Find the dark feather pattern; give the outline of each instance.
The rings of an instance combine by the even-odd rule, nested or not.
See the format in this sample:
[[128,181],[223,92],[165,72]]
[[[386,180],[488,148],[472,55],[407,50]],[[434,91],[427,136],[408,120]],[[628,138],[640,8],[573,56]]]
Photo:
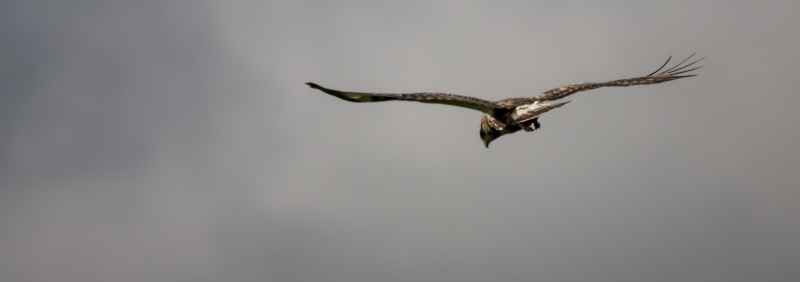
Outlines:
[[342,91],[326,88],[311,82],[305,83],[312,88],[320,90],[331,95],[347,101],[356,102],[376,102],[396,100],[407,101],[415,101],[425,103],[441,104],[468,108],[480,111],[486,113],[492,114],[496,108],[504,108],[492,102],[472,97],[445,93],[408,93],[404,94],[382,93],[352,92]]
[[533,97],[531,102],[536,101],[548,101],[557,100],[578,92],[603,87],[625,87],[635,85],[657,84],[682,78],[696,76],[695,74],[687,75],[680,75],[700,68],[702,67],[697,67],[686,70],[682,70],[687,67],[691,66],[705,58],[702,58],[683,66],[681,65],[694,55],[694,53],[682,62],[665,71],[658,73],[670,61],[671,57],[658,69],[646,76],[634,78],[630,78],[598,83],[586,82],[572,84],[549,90]]
[[493,102],[473,97],[444,93],[379,93],[342,91],[326,88],[311,82],[305,83],[310,87],[347,101],[360,103],[398,100],[447,105],[473,109],[484,113],[480,125],[480,136],[487,148],[490,142],[504,135],[513,133],[523,130],[530,132],[540,128],[539,117],[545,113],[570,103],[570,101],[560,103],[544,104],[540,102],[557,100],[578,92],[603,87],[625,87],[635,85],[656,84],[697,75],[693,74],[684,74],[702,68],[700,67],[689,68],[704,59],[703,58],[684,64],[695,55],[693,54],[676,65],[663,71],[671,59],[671,57],[660,67],[655,71],[645,76],[602,82],[586,82],[572,84],[549,90],[529,98],[509,98]]

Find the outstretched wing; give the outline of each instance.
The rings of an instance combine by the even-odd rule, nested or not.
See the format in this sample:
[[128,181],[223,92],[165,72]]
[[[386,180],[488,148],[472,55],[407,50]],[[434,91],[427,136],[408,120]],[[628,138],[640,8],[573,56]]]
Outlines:
[[572,102],[571,100],[566,102],[549,104],[540,104],[537,102],[531,105],[526,108],[518,108],[511,116],[515,124],[519,124],[533,119],[538,117],[543,114],[549,111],[560,107]]
[[685,70],[687,68],[704,59],[704,58],[699,59],[685,65],[683,64],[695,54],[691,55],[680,63],[664,71],[660,72],[667,64],[670,61],[671,57],[658,69],[646,76],[634,78],[623,79],[606,82],[592,83],[591,82],[577,83],[549,90],[533,97],[532,101],[546,101],[557,100],[578,92],[603,87],[623,87],[635,85],[640,85],[655,84],[683,78],[697,76],[693,74],[681,75],[703,67],[696,67]]
[[336,90],[323,87],[317,84],[310,82],[305,83],[312,88],[316,89],[341,99],[353,102],[374,102],[398,100],[405,101],[415,101],[425,103],[442,104],[472,109],[491,114],[501,108],[506,108],[489,101],[484,100],[472,97],[443,93],[410,93],[404,94],[382,93],[349,92]]

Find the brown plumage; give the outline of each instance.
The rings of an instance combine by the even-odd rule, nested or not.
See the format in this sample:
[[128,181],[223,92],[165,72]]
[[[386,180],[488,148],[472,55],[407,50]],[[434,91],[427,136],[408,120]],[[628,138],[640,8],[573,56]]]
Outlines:
[[305,83],[311,87],[341,99],[353,102],[375,102],[396,100],[449,105],[477,110],[484,113],[480,125],[480,136],[487,148],[489,143],[501,136],[523,130],[530,132],[540,128],[538,117],[547,112],[565,105],[572,101],[559,103],[545,104],[540,102],[559,100],[577,92],[603,87],[623,87],[638,85],[656,84],[682,78],[696,76],[695,74],[684,74],[702,67],[687,68],[702,60],[703,58],[685,64],[694,54],[678,64],[666,70],[660,71],[670,62],[671,57],[659,68],[646,76],[616,80],[605,82],[585,82],[572,84],[549,90],[529,98],[510,98],[492,102],[473,97],[444,93],[408,93],[404,94],[390,93],[375,93],[342,91],[326,88],[311,82]]

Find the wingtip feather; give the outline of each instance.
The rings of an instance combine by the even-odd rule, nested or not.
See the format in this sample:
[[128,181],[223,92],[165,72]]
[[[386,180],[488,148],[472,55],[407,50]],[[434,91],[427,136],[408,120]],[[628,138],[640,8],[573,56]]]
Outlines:
[[322,89],[322,87],[317,84],[316,84],[312,82],[306,82],[305,84],[312,88],[317,89]]

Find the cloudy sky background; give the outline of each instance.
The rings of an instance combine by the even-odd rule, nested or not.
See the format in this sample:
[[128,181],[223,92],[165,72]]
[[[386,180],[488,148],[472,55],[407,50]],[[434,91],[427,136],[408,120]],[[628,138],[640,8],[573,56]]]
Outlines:
[[[800,93],[797,89],[800,41],[799,1],[766,1],[741,4],[728,1],[401,1],[385,3],[371,1],[1,1],[0,5],[0,281],[800,281]],[[681,59],[695,52],[707,58],[696,77],[653,86],[593,90],[573,96],[577,102],[544,115],[541,131],[503,136],[485,150],[478,136],[478,111],[413,103],[354,104],[335,99],[302,85],[309,80],[337,89],[388,92],[438,91],[495,99],[529,96],[567,83],[617,79],[650,73],[671,54]]]

